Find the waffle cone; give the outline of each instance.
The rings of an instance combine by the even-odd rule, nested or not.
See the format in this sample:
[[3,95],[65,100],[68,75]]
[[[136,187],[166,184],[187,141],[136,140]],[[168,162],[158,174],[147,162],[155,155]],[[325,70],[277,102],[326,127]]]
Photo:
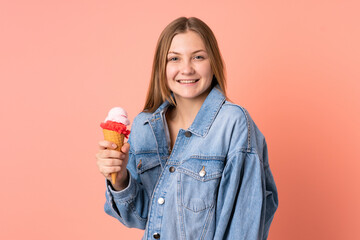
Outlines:
[[[117,146],[116,151],[120,151],[120,150],[124,143],[124,134],[121,134],[115,131],[107,130],[108,129],[103,129],[104,139],[111,142],[115,143]],[[117,173],[115,172],[116,173],[111,173],[112,183],[115,184],[116,180]]]

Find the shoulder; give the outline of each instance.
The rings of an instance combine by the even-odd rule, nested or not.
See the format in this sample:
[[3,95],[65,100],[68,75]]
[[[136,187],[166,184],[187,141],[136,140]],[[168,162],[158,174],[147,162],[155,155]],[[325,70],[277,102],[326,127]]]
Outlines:
[[152,117],[153,113],[143,112],[140,113],[134,118],[132,126],[143,125],[148,121],[148,119]]
[[227,124],[227,125],[231,124],[233,128],[233,135],[232,135],[235,139],[240,135],[242,139],[246,139],[246,144],[247,152],[257,152],[257,153],[261,152],[265,142],[265,138],[257,126],[247,110],[243,107],[234,103],[228,102],[230,101],[225,101],[219,113],[220,118],[222,118]]
[[144,151],[149,151],[156,150],[156,143],[153,139],[153,133],[151,128],[148,123],[150,117],[151,118],[152,117],[152,113],[148,113],[142,112],[135,117],[131,126],[131,130],[129,138],[130,143],[132,152],[137,153]]
[[151,119],[153,115],[152,113],[142,112],[135,117],[132,124],[131,125],[131,133],[134,133],[131,135],[142,133],[144,130],[150,128],[148,127],[148,123],[149,119]]
[[220,110],[218,116],[220,118],[224,121],[231,123],[243,125],[250,125],[251,118],[248,112],[245,108],[241,106],[228,101],[225,101]]

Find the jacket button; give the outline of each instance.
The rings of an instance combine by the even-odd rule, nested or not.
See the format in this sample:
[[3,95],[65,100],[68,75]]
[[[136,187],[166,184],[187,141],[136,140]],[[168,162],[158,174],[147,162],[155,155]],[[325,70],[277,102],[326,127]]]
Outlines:
[[154,233],[153,236],[154,239],[160,239],[160,234],[158,233]]
[[169,168],[169,170],[171,173],[175,172],[175,166],[174,168],[173,166]]
[[192,135],[193,134],[189,131],[186,131],[185,134],[186,137],[191,137]]
[[199,173],[200,177],[204,177],[206,174],[205,167],[204,165]]
[[204,177],[206,174],[207,173],[203,170],[202,169],[199,173],[200,177]]
[[159,199],[158,197],[158,204],[160,204],[161,205],[165,203],[165,199],[160,197]]

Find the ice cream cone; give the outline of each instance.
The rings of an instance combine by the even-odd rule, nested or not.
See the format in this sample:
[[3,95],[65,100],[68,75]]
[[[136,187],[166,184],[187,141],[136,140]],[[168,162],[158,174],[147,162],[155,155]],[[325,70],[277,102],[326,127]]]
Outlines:
[[[114,150],[120,151],[124,143],[124,137],[128,138],[130,132],[131,131],[127,130],[127,127],[130,123],[128,116],[126,112],[123,108],[119,107],[115,107],[111,109],[110,110],[104,122],[103,122],[99,125],[103,128],[103,132],[105,140],[112,142],[116,144],[117,144],[117,148]],[[114,185],[116,182],[117,172],[111,174],[112,182]]]
[[[115,131],[104,129],[103,128],[104,139],[111,142],[115,143],[117,146],[116,151],[120,151],[121,147],[123,146],[125,134],[121,134]],[[116,179],[117,173],[115,172],[113,173],[111,173],[112,183],[114,184],[116,183]]]

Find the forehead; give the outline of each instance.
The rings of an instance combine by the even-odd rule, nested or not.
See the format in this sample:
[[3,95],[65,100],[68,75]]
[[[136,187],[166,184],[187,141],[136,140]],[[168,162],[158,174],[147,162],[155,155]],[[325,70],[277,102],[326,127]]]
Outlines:
[[205,45],[199,34],[193,31],[189,31],[187,32],[178,34],[173,37],[170,47],[169,51],[177,51],[175,52],[190,50],[201,50],[199,49],[206,50]]

